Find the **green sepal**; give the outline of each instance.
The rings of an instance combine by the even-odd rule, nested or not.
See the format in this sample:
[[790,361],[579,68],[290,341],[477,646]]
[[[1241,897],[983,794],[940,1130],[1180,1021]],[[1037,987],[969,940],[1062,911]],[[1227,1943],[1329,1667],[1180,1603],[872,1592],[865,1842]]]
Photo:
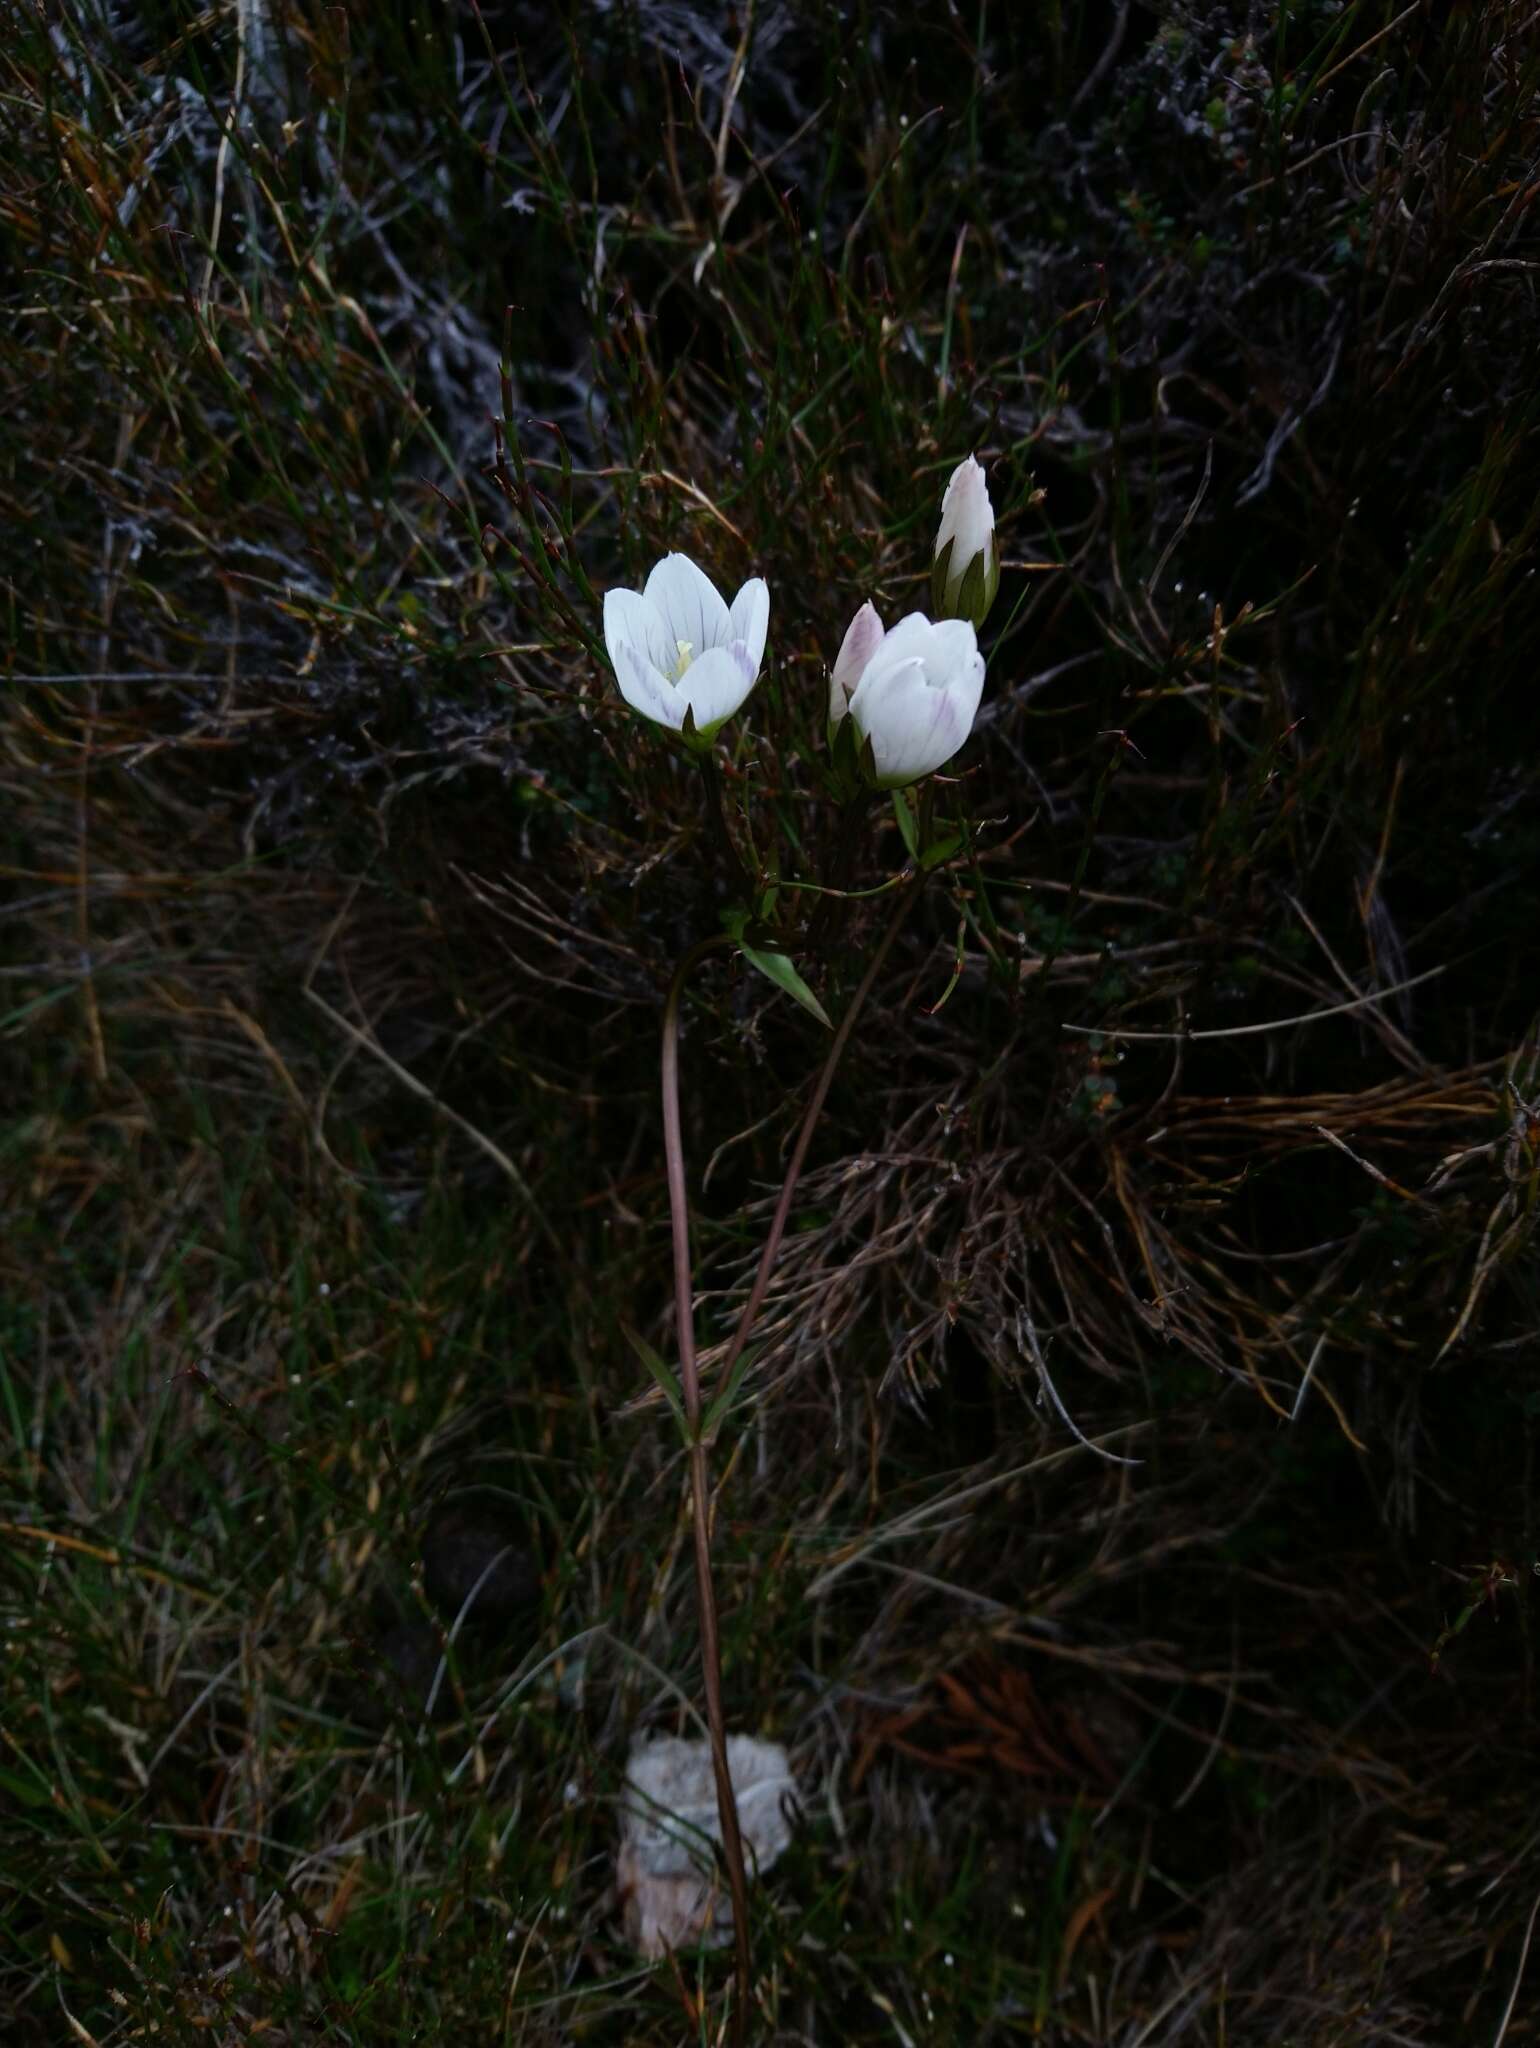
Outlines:
[[829,732],[831,774],[842,800],[848,800],[861,787],[860,738],[854,723],[848,714]]
[[966,620],[977,629],[982,626],[995,600],[999,586],[998,550],[992,532],[985,548],[974,555],[958,579],[951,579],[951,566],[955,537],[951,538],[935,560],[932,572],[932,599],[935,617]]
[[890,798],[893,812],[910,859],[922,866],[919,846],[918,823],[914,807],[906,789],[896,788],[891,791]]
[[687,703],[678,733],[678,738],[686,749],[695,755],[709,752],[713,744],[718,727],[714,726],[707,732],[696,726],[692,705]]
[[992,531],[986,553],[983,601],[981,613],[974,622],[976,627],[980,626],[994,603],[999,590],[1000,576],[999,556],[997,542]]
[[935,619],[951,616],[951,609],[947,602],[947,591],[955,542],[955,535],[949,537],[945,545],[934,557],[931,578],[932,614]]
[[957,618],[968,621],[976,627],[981,623],[984,611],[985,577],[987,550],[975,555],[966,567],[957,591],[952,611]]

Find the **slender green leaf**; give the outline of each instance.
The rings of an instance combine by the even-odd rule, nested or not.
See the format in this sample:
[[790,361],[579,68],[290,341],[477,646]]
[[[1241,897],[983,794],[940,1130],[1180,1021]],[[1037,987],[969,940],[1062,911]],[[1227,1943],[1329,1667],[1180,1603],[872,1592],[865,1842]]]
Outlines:
[[623,1325],[624,1333],[662,1392],[674,1415],[687,1449],[693,1441],[677,1376],[657,1352],[635,1330]]
[[763,975],[787,993],[826,1028],[832,1029],[832,1023],[824,1008],[787,955],[783,953],[766,951],[742,943],[740,949],[745,959]]
[[702,1433],[704,1437],[711,1437],[732,1408],[744,1377],[753,1356],[752,1352],[746,1349],[738,1358],[726,1384],[710,1405],[703,1420]]
[[746,961],[778,987],[787,993],[824,1026],[833,1029],[830,1018],[787,954],[780,950],[751,944],[744,935],[748,924],[747,914],[740,910],[722,912],[722,921]]

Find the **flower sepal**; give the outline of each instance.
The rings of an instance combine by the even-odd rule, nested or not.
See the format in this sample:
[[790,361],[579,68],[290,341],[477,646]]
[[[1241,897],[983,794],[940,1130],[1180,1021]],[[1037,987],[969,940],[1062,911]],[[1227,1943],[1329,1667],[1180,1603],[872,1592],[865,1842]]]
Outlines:
[[705,729],[697,727],[693,705],[686,704],[677,734],[678,739],[685,750],[696,755],[709,753],[714,743],[715,735],[724,721],[718,721]]
[[963,844],[964,833],[960,827],[943,820],[940,824],[939,836],[932,836],[936,821],[932,820],[929,793],[910,787],[890,791],[890,799],[896,823],[911,861],[920,872],[929,872],[954,856]]
[[964,619],[978,630],[992,607],[999,588],[1000,571],[992,532],[986,546],[971,558],[959,579],[952,578],[952,560],[956,545],[955,538],[949,538],[934,560],[931,581],[933,609],[937,617]]
[[841,716],[839,720],[830,719],[828,728],[829,752],[826,760],[827,784],[831,795],[842,804],[846,804],[872,785],[875,766],[870,740],[860,732],[848,716]]

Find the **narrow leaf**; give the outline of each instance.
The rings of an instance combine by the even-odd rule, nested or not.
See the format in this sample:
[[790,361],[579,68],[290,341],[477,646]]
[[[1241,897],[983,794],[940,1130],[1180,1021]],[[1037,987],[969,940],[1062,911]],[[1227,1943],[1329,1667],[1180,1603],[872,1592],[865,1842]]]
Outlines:
[[967,921],[964,917],[959,922],[957,934],[954,970],[942,993],[935,1003],[927,1008],[926,1015],[935,1015],[943,1008],[958,985],[965,965],[965,942]]
[[690,1446],[692,1440],[679,1383],[675,1374],[658,1353],[635,1331],[627,1326],[622,1326],[625,1334],[663,1394],[676,1419],[686,1447]]
[[794,999],[826,1028],[832,1029],[832,1023],[821,1003],[785,953],[763,950],[740,942],[741,954],[753,967]]
[[778,949],[749,943],[745,935],[748,923],[747,913],[739,909],[722,911],[720,919],[746,961],[796,1001],[827,1028],[832,1029],[831,1021],[823,1007],[787,955]]
[[704,1419],[702,1429],[703,1437],[710,1438],[714,1433],[720,1421],[724,1419],[734,1404],[738,1392],[753,1355],[746,1349],[738,1358],[726,1384],[710,1405]]

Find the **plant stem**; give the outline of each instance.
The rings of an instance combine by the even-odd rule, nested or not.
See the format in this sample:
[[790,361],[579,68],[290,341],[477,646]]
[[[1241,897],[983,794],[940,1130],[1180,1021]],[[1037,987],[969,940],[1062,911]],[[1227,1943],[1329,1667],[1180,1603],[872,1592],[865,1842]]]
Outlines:
[[[751,1977],[746,1876],[739,1820],[728,1760],[721,1689],[720,1638],[711,1563],[708,1447],[701,1438],[701,1394],[693,1315],[693,1282],[679,1092],[679,1018],[683,991],[690,974],[704,954],[730,941],[721,933],[699,943],[683,956],[671,981],[663,1017],[661,1076],[664,1140],[671,1223],[681,1388],[690,1442],[689,1456],[698,1606],[706,1713],[722,1839],[734,1914],[736,1996],[732,2015],[734,2048],[742,2048]],[[925,882],[919,873],[910,887],[903,891],[839,1025],[805,1113],[749,1297],[727,1351],[717,1385],[724,1385],[745,1345],[767,1291],[806,1154],[845,1047],[890,948]]]
[[701,1436],[701,1396],[695,1342],[688,1208],[679,1102],[679,1016],[682,993],[689,974],[707,952],[727,942],[724,934],[705,939],[683,956],[672,979],[664,1011],[661,1071],[664,1140],[672,1235],[681,1386],[690,1439],[689,1460],[699,1623],[707,1722],[724,1856],[733,1906],[736,1991],[732,2016],[734,2048],[741,2048],[750,1990],[750,1960],[747,1888],[740,1827],[728,1760],[721,1688],[719,1629],[711,1565],[708,1450]]
[[[828,866],[826,885],[834,891],[848,892],[861,831],[870,807],[870,795],[863,790],[850,797],[841,808],[833,854]],[[810,947],[819,949],[828,944],[848,914],[848,903],[841,896],[830,895],[822,898],[809,923],[807,941]]]
[[722,799],[721,777],[714,750],[709,749],[699,754],[708,817],[719,854],[727,873],[731,890],[746,906],[753,907],[749,879],[728,831]]
[[838,1027],[808,1105],[789,1164],[751,1290],[718,1372],[718,1389],[725,1385],[747,1341],[766,1294],[786,1226],[797,1183],[819,1118],[841,1058],[860,1013],[895,938],[924,885],[924,875],[916,874],[913,884],[901,893],[888,923]]

